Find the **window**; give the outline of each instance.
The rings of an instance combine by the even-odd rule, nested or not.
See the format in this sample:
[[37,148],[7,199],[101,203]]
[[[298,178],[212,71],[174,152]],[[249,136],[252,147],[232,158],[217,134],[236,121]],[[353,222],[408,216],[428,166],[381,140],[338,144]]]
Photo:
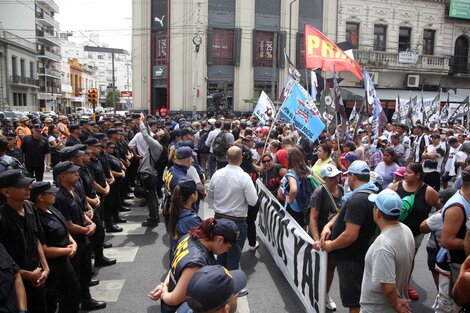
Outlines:
[[254,66],[267,67],[271,67],[273,60],[273,42],[274,34],[273,32],[269,32],[257,31],[255,34],[255,49],[254,62]]
[[21,77],[25,77],[25,61],[24,59],[20,59],[20,75]]
[[233,65],[234,43],[234,30],[220,29],[213,29],[212,48],[212,64],[217,65]]
[[159,65],[163,65],[167,63],[167,36],[166,31],[161,30],[163,31],[158,31],[155,35],[155,42],[153,43],[155,46],[154,50],[155,52],[154,59],[154,63]]
[[12,56],[11,61],[12,59],[12,75],[15,76],[18,74],[17,67],[17,58],[16,56]]
[[34,62],[30,62],[30,78],[32,79],[36,78],[34,76]]
[[404,51],[410,50],[411,48],[411,28],[405,27],[400,27],[399,32],[399,39],[398,48],[399,52]]
[[353,49],[357,49],[358,48],[359,40],[359,23],[346,22],[346,41],[350,44]]
[[13,105],[16,106],[27,106],[27,94],[25,93],[13,93]]
[[423,54],[428,55],[433,55],[434,53],[435,34],[435,30],[433,30],[425,29],[423,35]]
[[387,26],[385,25],[374,25],[374,50],[377,51],[386,51],[386,38]]

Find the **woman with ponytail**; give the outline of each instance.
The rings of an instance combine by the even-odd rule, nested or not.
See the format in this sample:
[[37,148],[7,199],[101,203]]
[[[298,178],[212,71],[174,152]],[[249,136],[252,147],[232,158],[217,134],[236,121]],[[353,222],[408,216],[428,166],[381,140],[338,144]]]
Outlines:
[[189,233],[181,238],[177,244],[171,264],[170,271],[166,277],[165,281],[157,285],[149,294],[149,298],[153,300],[161,299],[161,313],[174,313],[185,300],[187,287],[190,280],[194,273],[204,266],[209,265],[215,265],[216,261],[214,254],[219,255],[228,251],[233,244],[237,244],[237,240],[239,235],[239,230],[236,224],[232,220],[208,218],[197,227],[190,228]]
[[193,203],[198,199],[197,185],[193,180],[186,177],[182,177],[173,191],[170,208],[170,220],[169,224],[170,244],[170,262],[173,258],[174,250],[179,239],[188,234],[191,227],[197,227],[202,223],[202,219],[196,214],[192,208]]

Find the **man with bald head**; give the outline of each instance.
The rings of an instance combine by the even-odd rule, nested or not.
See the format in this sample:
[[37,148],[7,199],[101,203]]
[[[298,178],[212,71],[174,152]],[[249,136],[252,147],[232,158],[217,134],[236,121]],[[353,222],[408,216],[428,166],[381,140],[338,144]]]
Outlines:
[[230,270],[238,269],[241,254],[247,235],[247,228],[246,219],[249,205],[254,206],[257,202],[258,198],[256,190],[250,177],[247,173],[242,170],[240,166],[243,160],[242,151],[238,146],[233,146],[228,149],[226,156],[228,163],[226,167],[216,171],[210,181],[208,189],[208,195],[213,201],[216,219],[223,218],[233,220],[237,225],[240,231],[240,235],[238,239],[238,245],[233,245],[228,252],[218,257],[218,263]]

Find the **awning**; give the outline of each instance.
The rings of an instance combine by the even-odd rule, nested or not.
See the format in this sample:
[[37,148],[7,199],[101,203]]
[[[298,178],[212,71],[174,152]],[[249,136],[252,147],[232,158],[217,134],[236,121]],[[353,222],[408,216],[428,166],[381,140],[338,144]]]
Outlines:
[[[407,99],[416,97],[421,98],[422,94],[424,99],[433,98],[440,92],[436,91],[423,91],[415,90],[389,89],[376,89],[377,95],[381,101],[392,100],[396,100],[397,94],[399,94],[400,99]],[[340,87],[342,94],[344,100],[362,100],[365,93],[364,88],[350,87]],[[456,95],[451,92],[449,94],[449,102],[464,102],[465,97],[461,95]],[[440,102],[447,102],[447,93],[442,92]]]

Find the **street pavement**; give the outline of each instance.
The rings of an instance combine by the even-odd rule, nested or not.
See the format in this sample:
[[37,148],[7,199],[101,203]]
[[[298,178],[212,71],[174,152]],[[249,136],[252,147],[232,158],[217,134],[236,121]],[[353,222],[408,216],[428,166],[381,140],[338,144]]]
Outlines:
[[[153,229],[141,227],[140,223],[146,219],[147,213],[146,208],[137,206],[138,200],[129,200],[131,212],[120,213],[128,222],[120,225],[125,229],[122,233],[106,234],[106,242],[111,242],[114,247],[104,250],[105,256],[117,258],[117,265],[95,269],[101,284],[90,288],[94,299],[108,301],[106,309],[97,312],[135,313],[139,312],[156,313],[161,311],[159,301],[152,301],[147,296],[149,292],[155,285],[164,280],[169,267],[168,251],[169,247],[169,239],[163,223]],[[256,251],[249,251],[247,243],[244,248],[241,260],[241,268],[248,276],[248,284],[249,294],[238,299],[238,313],[261,312],[288,312],[293,313],[306,311],[262,243]],[[425,240],[417,255],[415,269],[412,277],[413,285],[420,295],[420,300],[411,302],[412,311],[420,313],[433,312],[431,308],[436,292],[432,278],[427,268],[426,261]],[[341,305],[337,277],[336,275],[330,294],[338,306],[337,312],[349,312]],[[210,201],[206,200],[201,206],[200,214],[203,219],[213,216]],[[51,181],[51,174],[46,172],[45,179]]]

